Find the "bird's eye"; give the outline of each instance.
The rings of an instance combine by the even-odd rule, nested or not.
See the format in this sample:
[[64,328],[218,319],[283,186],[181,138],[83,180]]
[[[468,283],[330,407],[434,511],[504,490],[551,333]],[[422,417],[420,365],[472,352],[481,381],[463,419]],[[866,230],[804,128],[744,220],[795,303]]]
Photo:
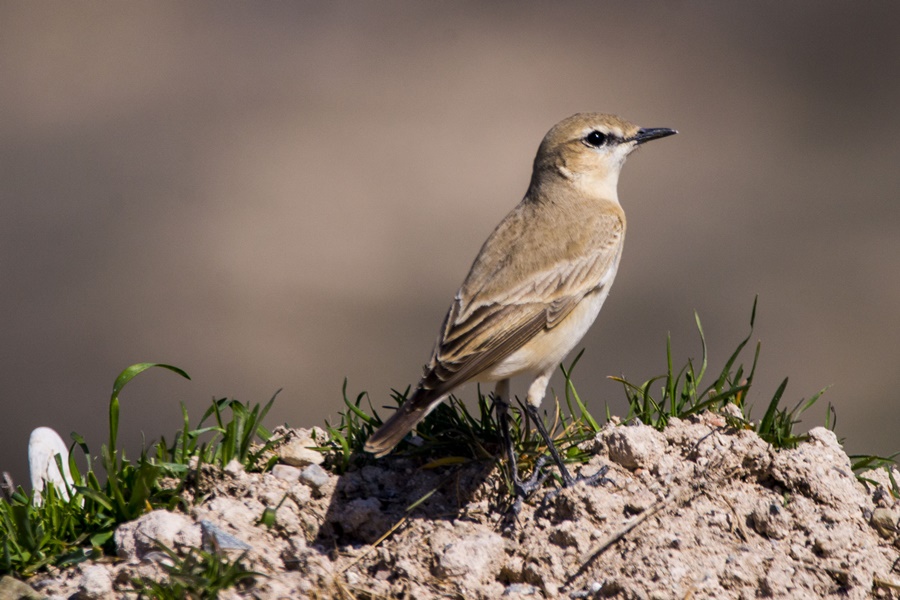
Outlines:
[[587,135],[584,139],[586,143],[590,146],[598,148],[606,143],[608,139],[608,135],[596,130],[594,130],[587,134]]

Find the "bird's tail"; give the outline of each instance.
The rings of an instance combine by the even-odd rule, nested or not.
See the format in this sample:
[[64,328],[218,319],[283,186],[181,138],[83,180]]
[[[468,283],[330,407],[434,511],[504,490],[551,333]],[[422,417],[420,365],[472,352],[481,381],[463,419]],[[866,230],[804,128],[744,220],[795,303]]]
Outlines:
[[365,451],[372,453],[377,457],[386,455],[432,410],[443,400],[444,396],[433,397],[433,391],[420,388],[409,399],[404,402],[384,424],[370,436],[365,446]]

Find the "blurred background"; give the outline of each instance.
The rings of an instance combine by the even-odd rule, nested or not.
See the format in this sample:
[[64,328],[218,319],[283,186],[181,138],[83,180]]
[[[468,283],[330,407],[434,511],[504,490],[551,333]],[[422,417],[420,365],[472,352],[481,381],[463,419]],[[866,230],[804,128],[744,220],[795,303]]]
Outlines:
[[32,427],[82,433],[95,453],[106,438],[108,398],[115,376],[130,363],[168,361],[191,373],[192,382],[158,369],[141,376],[123,392],[120,435],[130,453],[180,427],[180,401],[196,420],[214,395],[262,403],[283,387],[267,423],[308,427],[336,417],[345,376],[351,397],[366,389],[377,406],[388,403],[391,389],[414,384],[427,360],[441,320],[482,241],[525,192],[537,144],[553,123],[577,111],[614,112],[643,126],[677,127],[681,135],[654,143],[628,160],[618,188],[630,225],[620,272],[575,373],[577,387],[596,413],[625,413],[624,393],[609,374],[642,381],[665,370],[666,332],[671,332],[677,364],[701,354],[692,312],[701,315],[716,373],[748,329],[753,297],[760,295],[754,340],[763,342],[757,381],[749,399],[758,419],[780,380],[789,375],[786,404],[832,386],[800,428],[822,424],[828,401],[837,408],[837,432],[851,453],[900,451],[900,310],[900,3],[770,2],[740,5],[710,2],[630,3],[420,2],[394,3],[117,3],[3,2],[0,12],[0,466],[26,484],[26,445]]

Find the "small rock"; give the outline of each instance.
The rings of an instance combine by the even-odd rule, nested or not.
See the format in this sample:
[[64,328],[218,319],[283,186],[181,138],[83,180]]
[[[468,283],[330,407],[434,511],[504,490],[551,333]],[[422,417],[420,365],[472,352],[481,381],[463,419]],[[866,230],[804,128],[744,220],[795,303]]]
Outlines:
[[354,586],[358,586],[361,581],[361,577],[355,570],[350,570],[345,573],[346,580],[349,585]]
[[[274,508],[278,506],[285,497],[285,491],[278,489],[263,489],[258,495],[258,499],[267,507]],[[298,475],[299,477],[299,470]]]
[[880,536],[886,539],[891,539],[896,535],[898,519],[897,515],[892,511],[886,508],[876,508],[872,513],[870,522]]
[[505,591],[503,592],[503,596],[539,596],[540,592],[539,588],[529,584],[515,583],[506,587]]
[[173,566],[174,562],[170,556],[164,552],[160,551],[154,551],[146,554],[142,557],[143,563],[141,564],[152,563],[168,566]]
[[316,489],[320,488],[327,484],[330,480],[330,474],[321,467],[316,464],[311,464],[300,472],[299,477],[300,480],[305,483]]
[[38,600],[45,597],[36,591],[29,585],[12,577],[7,575],[0,578],[0,600]]
[[81,600],[101,600],[112,596],[113,591],[112,580],[109,573],[105,567],[100,565],[83,566],[81,579],[79,583],[77,597]]
[[272,467],[270,472],[272,476],[284,481],[295,482],[299,479],[300,473],[300,469],[296,467],[283,464],[277,464]]
[[499,574],[500,579],[512,583],[517,583],[522,582],[522,573],[524,565],[524,560],[522,556],[516,555],[515,554],[507,557],[504,564],[500,569]]
[[721,415],[710,412],[706,415],[705,423],[712,427],[720,428],[725,426],[727,423],[726,419]]
[[750,516],[750,523],[754,530],[761,535],[770,539],[777,540],[785,538],[790,533],[790,520],[789,515],[785,509],[776,502],[765,500],[761,500],[754,508]]
[[834,529],[821,532],[813,538],[813,549],[819,556],[827,558],[837,556],[852,546],[852,537],[850,533],[847,529],[842,528],[840,529]]
[[[31,481],[34,492],[34,504],[39,506],[42,502],[41,493],[44,489],[46,483],[52,483],[59,496],[64,499],[69,500],[68,488],[74,485],[74,481],[69,470],[68,461],[69,454],[67,446],[59,435],[54,429],[47,427],[38,427],[32,431],[29,441],[28,450],[28,458]],[[57,454],[60,458],[64,473],[60,473],[56,460]]]
[[814,442],[818,442],[838,453],[842,453],[843,449],[839,442],[835,433],[827,428],[821,426],[810,429],[808,433],[809,441]]
[[319,451],[311,449],[318,444],[307,435],[299,435],[293,438],[278,449],[278,454],[282,462],[288,465],[298,467],[304,467],[308,465],[320,465],[324,460],[324,456]]
[[759,582],[761,591],[763,595],[782,598],[798,597],[790,593],[794,587],[794,581],[796,577],[796,569],[792,565],[786,564],[774,563],[767,570],[764,577]]
[[120,525],[115,534],[118,555],[127,560],[140,560],[148,553],[159,550],[155,540],[173,549],[177,546],[199,546],[201,542],[200,528],[190,519],[184,515],[163,510],[157,510],[144,515],[136,520]]
[[339,522],[346,532],[355,532],[360,529],[363,525],[370,522],[381,513],[381,502],[376,498],[357,498],[347,503],[341,512]]
[[649,427],[608,427],[599,433],[608,448],[610,460],[628,469],[647,468],[654,466],[665,452],[666,444],[664,436],[656,430]]
[[796,448],[781,451],[774,453],[769,468],[773,482],[793,493],[800,494],[837,510],[849,499],[858,494],[858,483],[851,469],[850,460],[837,443],[833,432],[823,428],[815,428],[809,431],[810,438],[809,442],[799,444]]
[[233,459],[227,463],[224,469],[225,473],[235,478],[245,472],[244,466],[241,462],[236,459]]
[[724,415],[743,420],[744,416],[742,411],[735,403],[730,402],[721,407],[720,412]]
[[655,498],[648,494],[638,492],[628,498],[625,504],[625,507],[628,512],[632,514],[639,514],[647,510],[655,504]]
[[435,574],[441,578],[460,577],[471,586],[476,585],[490,574],[494,568],[498,571],[504,554],[504,541],[501,536],[490,531],[477,531],[466,535],[460,535],[461,532],[442,532],[432,540],[432,547],[435,551]]
[[590,546],[590,533],[582,524],[575,521],[564,521],[553,528],[549,535],[548,541],[560,547],[565,548],[571,547],[583,552]]
[[226,532],[207,519],[200,520],[202,535],[202,540],[204,549],[209,552],[224,550],[250,550],[251,546],[238,538]]
[[305,486],[294,486],[289,492],[290,498],[299,506],[305,506],[311,499],[311,492],[309,487]]

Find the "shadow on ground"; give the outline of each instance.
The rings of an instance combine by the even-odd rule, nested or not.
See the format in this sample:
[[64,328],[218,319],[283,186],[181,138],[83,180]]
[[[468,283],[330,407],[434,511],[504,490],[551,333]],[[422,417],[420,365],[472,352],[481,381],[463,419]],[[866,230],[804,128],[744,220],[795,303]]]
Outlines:
[[[494,460],[449,467],[422,469],[422,460],[404,457],[388,457],[377,462],[344,474],[338,480],[324,519],[317,536],[317,542],[325,547],[374,543],[390,532],[404,526],[407,521],[419,519],[451,521],[466,517],[467,508],[486,498],[491,509],[496,509],[506,496],[496,483],[497,477],[490,478],[496,467]],[[493,485],[486,483],[489,478],[494,479]]]

